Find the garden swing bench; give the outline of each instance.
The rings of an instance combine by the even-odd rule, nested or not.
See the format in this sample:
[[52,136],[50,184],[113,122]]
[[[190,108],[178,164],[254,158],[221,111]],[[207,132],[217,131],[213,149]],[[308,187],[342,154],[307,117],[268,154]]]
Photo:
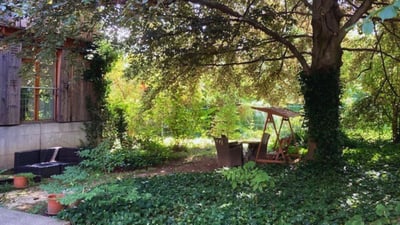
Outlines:
[[[290,118],[298,116],[301,114],[286,109],[274,107],[251,107],[253,109],[267,113],[266,119],[263,130],[262,138],[257,150],[255,160],[258,163],[289,163],[292,161],[292,157],[298,157],[298,154],[289,154],[288,151],[289,146],[292,145],[297,146],[297,144],[293,130],[290,122]],[[274,146],[274,150],[271,154],[266,151],[270,134],[266,133],[267,128],[269,124],[271,124],[276,135],[276,140]],[[290,129],[290,135],[286,137],[281,137],[282,128],[285,123]],[[278,129],[275,123],[274,116],[281,117],[279,128]]]

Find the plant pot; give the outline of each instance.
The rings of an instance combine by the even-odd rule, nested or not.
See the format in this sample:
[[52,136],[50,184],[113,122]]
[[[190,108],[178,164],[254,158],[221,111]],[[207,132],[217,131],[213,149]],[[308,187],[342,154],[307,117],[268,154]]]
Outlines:
[[61,194],[50,194],[48,195],[48,199],[47,214],[50,215],[57,215],[64,207],[59,201],[59,199],[63,197],[65,195]]
[[14,176],[13,184],[15,188],[26,188],[28,185],[28,181],[27,177],[21,176]]

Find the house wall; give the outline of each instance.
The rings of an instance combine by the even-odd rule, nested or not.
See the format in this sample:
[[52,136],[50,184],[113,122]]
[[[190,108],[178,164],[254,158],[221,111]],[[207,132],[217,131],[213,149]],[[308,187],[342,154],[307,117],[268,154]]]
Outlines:
[[[23,21],[14,22],[10,28],[8,18],[0,17],[0,169],[8,169],[14,167],[14,152],[48,148],[57,146],[68,147],[77,147],[86,141],[86,135],[83,129],[84,126],[82,121],[90,121],[90,115],[87,109],[88,104],[96,101],[96,94],[93,88],[93,83],[83,78],[83,72],[87,69],[89,65],[82,54],[80,50],[86,46],[86,42],[69,39],[56,52],[54,62],[54,69],[48,71],[54,73],[54,85],[49,88],[54,88],[53,94],[54,102],[54,114],[51,122],[46,119],[46,122],[39,117],[29,118],[29,121],[22,116],[23,108],[21,110],[21,79],[19,70],[24,61],[18,53],[25,48],[20,44],[8,44],[2,42],[3,38],[23,28],[27,24]],[[32,55],[33,56],[25,58],[25,63],[36,57]],[[38,115],[40,105],[33,110]],[[38,71],[35,70],[36,75],[40,75],[40,66]]]
[[41,123],[23,124],[16,126],[0,126],[0,169],[9,169],[14,167],[14,153],[20,151],[25,151],[37,149],[43,149],[57,146],[68,147],[77,147],[86,141],[86,135],[83,129],[85,125],[81,122],[59,123],[51,123]]

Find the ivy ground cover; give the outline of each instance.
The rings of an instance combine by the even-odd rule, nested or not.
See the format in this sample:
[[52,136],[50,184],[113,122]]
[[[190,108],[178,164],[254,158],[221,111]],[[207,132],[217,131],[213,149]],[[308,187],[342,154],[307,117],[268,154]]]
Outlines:
[[[335,167],[312,164],[305,165],[301,164],[295,166],[271,165],[259,166],[273,178],[276,185],[258,193],[249,187],[244,186],[240,188],[232,189],[231,183],[219,172],[206,173],[176,174],[146,178],[131,178],[115,181],[110,184],[104,184],[103,191],[78,205],[63,212],[60,217],[70,220],[74,224],[208,224],[240,225],[245,224],[382,224],[398,221],[399,215],[396,208],[400,195],[399,145],[371,145],[358,148],[346,149],[345,154],[345,164]],[[125,198],[123,194],[130,195]]]

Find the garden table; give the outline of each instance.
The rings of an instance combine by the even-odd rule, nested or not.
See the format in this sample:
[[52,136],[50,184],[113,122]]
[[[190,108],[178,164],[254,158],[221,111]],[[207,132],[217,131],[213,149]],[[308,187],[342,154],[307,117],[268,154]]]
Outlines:
[[257,152],[258,147],[260,143],[260,141],[258,140],[241,140],[240,143],[247,145],[247,149],[246,158],[248,160],[255,160]]

